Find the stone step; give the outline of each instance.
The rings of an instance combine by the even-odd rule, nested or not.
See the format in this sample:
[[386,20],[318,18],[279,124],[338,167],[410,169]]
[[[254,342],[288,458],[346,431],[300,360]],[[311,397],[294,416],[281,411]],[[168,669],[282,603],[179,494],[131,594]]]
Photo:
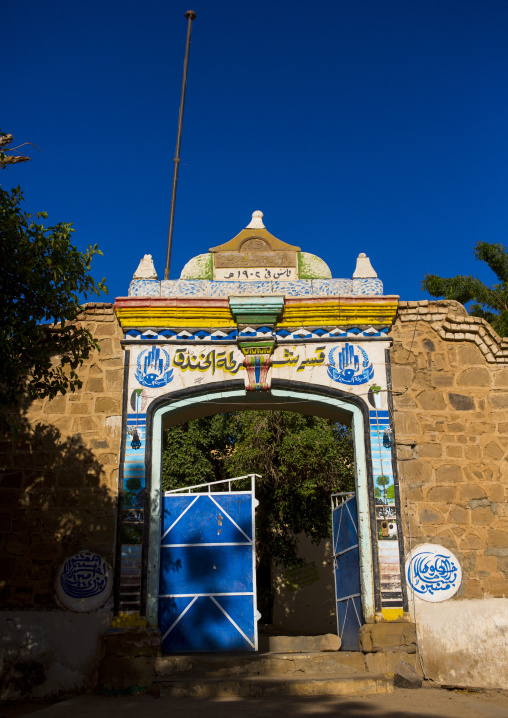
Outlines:
[[150,692],[154,696],[189,697],[202,698],[231,697],[307,696],[367,695],[394,692],[393,679],[386,674],[378,675],[364,673],[355,675],[326,676],[320,675],[310,675],[303,677],[261,677],[217,678],[156,680],[152,683]]
[[389,621],[363,625],[360,630],[360,648],[363,652],[368,653],[403,651],[411,654],[416,652],[416,633],[415,624],[407,621]]
[[357,652],[340,652],[297,653],[199,654],[165,656],[155,659],[155,674],[157,678],[203,678],[276,677],[307,674],[312,675],[346,675],[366,672],[366,664],[364,654]]
[[147,691],[152,684],[172,684],[183,680],[195,685],[210,681],[242,681],[246,679],[266,679],[282,681],[297,679],[313,681],[317,675],[321,679],[341,679],[392,674],[399,660],[407,662],[421,674],[421,669],[416,655],[403,652],[374,653],[370,654],[339,652],[337,653],[289,654],[198,654],[158,657],[146,655],[131,656],[105,655],[100,664],[97,684],[98,690],[107,692],[124,691],[134,688]]
[[337,634],[329,634],[310,636],[293,636],[275,635],[259,634],[259,652],[284,653],[298,653],[329,652],[338,651],[341,646],[341,640]]
[[[144,627],[110,629],[104,637],[104,655],[99,666],[97,686],[99,690],[112,691],[136,689],[148,690],[154,681],[163,683],[184,680],[199,683],[221,680],[266,679],[282,681],[297,679],[306,680],[318,676],[320,680],[352,678],[366,674],[372,678],[384,674],[393,674],[396,665],[401,659],[422,673],[415,651],[414,625],[402,623],[384,623],[362,628],[361,637],[363,652],[329,650],[332,646],[326,637],[270,637],[269,644],[277,651],[250,653],[199,653],[160,656],[160,634],[156,629]],[[311,645],[319,646],[322,650],[299,652]],[[291,645],[294,650],[277,652]]]

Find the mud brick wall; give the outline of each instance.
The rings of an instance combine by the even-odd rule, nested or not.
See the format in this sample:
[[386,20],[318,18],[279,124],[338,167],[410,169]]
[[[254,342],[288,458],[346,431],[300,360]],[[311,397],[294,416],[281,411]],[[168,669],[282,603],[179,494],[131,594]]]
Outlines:
[[13,441],[12,434],[0,438],[0,597],[2,608],[56,608],[54,584],[58,569],[64,559],[83,549],[99,552],[113,565],[120,442],[123,375],[123,360],[120,342],[122,334],[112,307],[108,304],[90,303],[79,319],[100,342],[101,352],[95,351],[78,372],[84,384],[81,390],[48,400],[36,401],[22,409],[15,418],[19,426],[18,437]]
[[394,414],[406,552],[409,550],[409,529],[413,546],[428,542],[444,545],[456,554],[462,565],[463,581],[456,598],[508,597],[508,474],[506,457],[508,450],[508,341],[501,340],[486,321],[468,316],[465,308],[455,302],[440,301],[436,302],[401,302],[398,316],[392,331],[394,343],[391,352],[394,398]]

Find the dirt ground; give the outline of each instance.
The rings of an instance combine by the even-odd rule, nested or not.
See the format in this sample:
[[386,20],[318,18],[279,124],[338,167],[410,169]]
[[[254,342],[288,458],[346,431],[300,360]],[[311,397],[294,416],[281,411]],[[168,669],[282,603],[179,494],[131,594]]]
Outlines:
[[472,718],[508,718],[508,691],[487,691],[475,692],[424,687],[418,690],[396,689],[394,694],[362,697],[282,698],[191,699],[153,698],[149,696],[135,697],[109,697],[89,695],[75,697],[52,704],[24,703],[0,706],[0,718],[18,718],[30,714],[32,718],[132,718],[239,718],[296,718],[308,716],[335,716],[339,718]]

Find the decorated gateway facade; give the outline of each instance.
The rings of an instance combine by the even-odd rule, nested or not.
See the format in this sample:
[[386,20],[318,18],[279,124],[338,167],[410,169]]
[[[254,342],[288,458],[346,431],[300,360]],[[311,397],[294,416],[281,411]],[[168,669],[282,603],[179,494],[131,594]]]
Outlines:
[[[508,346],[484,320],[468,317],[464,308],[453,302],[404,302],[386,294],[368,258],[360,253],[351,279],[333,279],[325,261],[273,236],[264,226],[262,213],[255,211],[248,226],[232,239],[189,261],[178,280],[159,281],[149,254],[142,259],[125,296],[112,305],[90,304],[80,318],[101,341],[102,350],[83,366],[83,390],[71,396],[36,402],[23,410],[22,438],[2,452],[5,469],[0,490],[7,528],[2,546],[4,567],[3,652],[8,696],[16,695],[20,655],[26,656],[28,677],[35,663],[43,668],[34,695],[92,685],[100,656],[101,637],[112,627],[146,627],[161,636],[163,653],[258,649],[255,567],[255,476],[227,486],[210,486],[165,494],[161,489],[162,436],[165,427],[224,411],[248,409],[282,409],[331,418],[352,427],[355,453],[355,492],[332,499],[333,533],[325,579],[335,587],[334,606],[342,650],[363,651],[367,668],[390,671],[390,656],[420,653],[426,674],[441,682],[504,687],[500,671],[508,658],[502,636],[508,628],[508,503],[505,465],[508,399]],[[401,642],[378,647],[372,626],[409,626],[416,622],[418,645],[400,628]],[[311,567],[292,603],[304,602],[307,615],[318,612],[323,601],[319,582],[307,589]],[[82,647],[79,655],[68,653],[69,636]],[[299,623],[302,633],[313,628]]]
[[[229,241],[191,260],[184,268],[180,280],[158,281],[149,255],[143,259],[129,288],[129,297],[116,299],[115,310],[124,334],[127,416],[121,469],[123,534],[134,525],[139,526],[139,546],[119,544],[117,559],[120,569],[117,603],[119,611],[141,610],[152,624],[159,625],[160,531],[161,429],[167,422],[179,422],[201,415],[236,408],[280,408],[332,417],[351,426],[354,432],[359,556],[358,569],[364,620],[373,621],[376,614],[389,620],[399,618],[408,609],[403,574],[403,549],[393,437],[392,404],[388,332],[397,310],[397,296],[383,296],[383,287],[367,257],[360,255],[352,279],[333,279],[324,261],[274,237],[264,226],[262,212],[254,212],[250,225]],[[359,604],[353,618],[360,624]]]

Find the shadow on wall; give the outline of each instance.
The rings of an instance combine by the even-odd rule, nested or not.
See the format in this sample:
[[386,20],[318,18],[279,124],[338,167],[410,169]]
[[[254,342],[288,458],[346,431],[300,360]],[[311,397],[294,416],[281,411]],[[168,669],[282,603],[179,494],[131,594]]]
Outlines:
[[276,593],[274,601],[272,617],[273,629],[283,634],[316,635],[337,632],[332,547],[330,539],[323,540],[318,544],[313,543],[304,533],[298,535],[298,552],[302,559],[302,565],[289,570],[273,565],[272,576]]
[[[32,425],[27,421],[26,407],[12,417],[11,426],[3,429],[0,439],[0,525],[2,529],[0,544],[0,598],[3,616],[1,629],[0,696],[21,690],[25,696],[45,682],[58,659],[53,654],[56,644],[51,635],[60,622],[60,635],[65,627],[67,638],[61,634],[59,640],[73,644],[73,652],[79,653],[73,639],[79,640],[80,631],[86,630],[84,618],[93,624],[104,622],[105,611],[101,617],[61,611],[55,595],[55,582],[60,565],[67,558],[85,549],[100,553],[112,567],[116,518],[116,498],[104,484],[102,465],[79,433],[65,438],[57,427],[42,422]],[[50,616],[57,620],[53,630],[47,624]],[[69,671],[74,670],[70,660]]]

